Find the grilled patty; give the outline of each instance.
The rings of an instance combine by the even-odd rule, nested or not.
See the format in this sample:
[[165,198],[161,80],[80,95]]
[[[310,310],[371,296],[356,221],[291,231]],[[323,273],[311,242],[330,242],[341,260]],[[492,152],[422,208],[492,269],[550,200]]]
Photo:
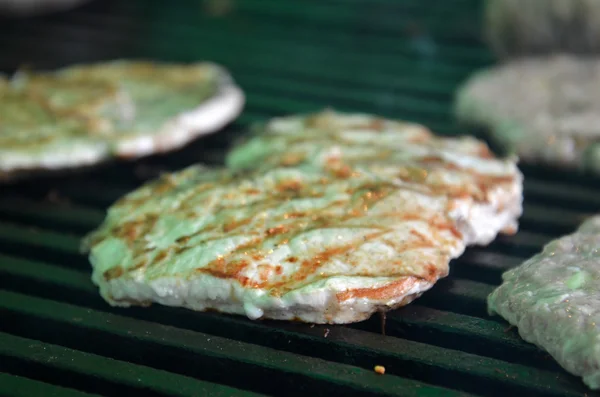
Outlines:
[[[521,177],[513,161],[492,159],[488,152],[481,156],[479,145],[452,145],[452,155],[438,149],[435,160],[380,164],[376,161],[344,162],[344,148],[315,141],[311,144],[323,153],[323,163],[311,161],[280,165],[270,161],[267,167],[224,169],[211,169],[198,165],[165,176],[127,195],[110,208],[104,223],[86,239],[85,248],[90,251],[94,282],[99,285],[102,296],[111,304],[125,306],[155,302],[199,310],[215,309],[222,312],[244,314],[251,318],[292,319],[317,323],[346,323],[364,320],[377,311],[385,311],[407,304],[448,274],[448,262],[463,252],[466,244],[473,242],[472,227],[477,225],[480,237],[516,227],[515,218],[520,214],[521,196],[511,192],[521,190]],[[484,212],[475,203],[496,195],[512,197],[510,216]],[[311,122],[331,117],[353,125],[371,120],[373,116],[326,113],[317,115]],[[290,118],[273,120],[270,126],[287,135]],[[411,153],[416,147],[397,145],[396,150]],[[436,147],[435,138],[425,131],[428,142]],[[404,131],[388,131],[402,140]],[[477,172],[469,168],[468,161],[477,164]],[[431,182],[424,175],[433,174]]]
[[488,299],[489,311],[500,315],[518,328],[520,334],[526,341],[536,344],[550,353],[560,365],[573,374],[583,377],[584,382],[593,389],[600,388],[600,309],[600,216],[595,216],[587,221],[574,233],[553,241],[545,246],[542,252],[504,274],[502,285],[491,294]]
[[459,120],[465,123],[485,127],[505,150],[518,155],[524,160],[600,172],[600,65],[598,60],[591,58],[580,58],[564,55],[516,60],[477,73],[459,89],[456,102],[456,114]]
[[239,114],[244,100],[242,92],[235,86],[226,72],[214,64],[175,65],[141,62],[116,61],[107,63],[75,66],[50,73],[19,73],[10,81],[4,80],[0,85],[0,95],[3,105],[0,111],[0,177],[9,178],[14,174],[39,169],[58,169],[93,164],[115,157],[134,158],[178,148],[198,136],[215,131]]
[[500,230],[510,234],[517,230],[517,220],[522,210],[522,176],[516,167],[514,159],[498,161],[484,143],[471,137],[442,138],[436,136],[424,126],[412,123],[390,120],[367,114],[348,114],[328,110],[316,114],[276,118],[266,123],[255,126],[253,137],[236,145],[226,158],[227,165],[234,169],[268,169],[272,167],[291,166],[317,167],[343,174],[349,172],[350,167],[359,166],[377,175],[399,181],[407,188],[428,194],[443,195],[459,200],[468,201],[469,205],[453,209],[450,216],[460,225],[466,244],[488,244]]

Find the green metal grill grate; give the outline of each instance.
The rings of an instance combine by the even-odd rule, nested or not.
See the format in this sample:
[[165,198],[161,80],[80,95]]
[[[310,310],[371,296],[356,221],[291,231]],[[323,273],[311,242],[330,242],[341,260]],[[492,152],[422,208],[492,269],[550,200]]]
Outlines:
[[[220,163],[230,141],[244,132],[249,122],[280,114],[313,111],[328,106],[351,111],[364,111],[422,122],[441,134],[459,134],[449,112],[453,90],[471,71],[493,61],[478,39],[479,0],[326,0],[236,0],[232,12],[219,18],[203,14],[201,1],[128,1],[104,0],[65,14],[19,22],[0,20],[0,69],[9,72],[24,63],[43,68],[116,57],[136,57],[180,61],[208,59],[227,65],[249,96],[245,114],[224,132],[200,140],[179,152],[131,163],[111,165],[70,176],[36,180],[0,187],[0,396],[65,396],[106,395],[159,396],[301,395],[502,396],[508,394],[562,396],[593,395],[542,351],[522,341],[504,321],[486,316],[485,297],[499,283],[501,273],[539,250],[546,241],[573,230],[586,215],[600,210],[600,179],[526,165],[525,212],[518,235],[500,238],[489,246],[472,248],[452,265],[451,275],[410,306],[389,314],[384,337],[377,318],[349,326],[315,326],[274,322],[252,322],[241,317],[195,312],[158,306],[147,309],[113,309],[103,302],[91,282],[88,260],[78,254],[79,238],[102,220],[105,208],[116,198],[162,171],[177,169],[194,162]],[[387,374],[379,377],[372,370],[375,365],[385,365]]]

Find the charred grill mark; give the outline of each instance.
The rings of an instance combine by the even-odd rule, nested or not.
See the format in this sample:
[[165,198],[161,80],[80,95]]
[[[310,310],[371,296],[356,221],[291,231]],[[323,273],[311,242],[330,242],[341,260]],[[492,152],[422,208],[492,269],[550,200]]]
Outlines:
[[351,167],[349,165],[345,164],[339,164],[335,166],[330,168],[331,171],[336,178],[341,179],[346,179],[352,176],[353,171]]
[[127,222],[114,230],[113,231],[114,235],[124,240],[129,247],[134,246],[139,237],[149,233],[155,227],[159,215],[152,213],[145,214],[139,219]]
[[366,298],[376,300],[385,300],[402,295],[412,287],[419,279],[411,276],[407,276],[383,286],[384,287],[368,288],[363,288],[353,289],[338,293],[336,295],[337,301],[342,302],[354,298]]
[[185,244],[190,240],[190,236],[183,236],[176,239],[176,242],[179,244]]
[[[243,286],[260,287],[270,287],[273,294],[282,294],[301,283],[333,257],[346,254],[352,250],[360,247],[364,242],[380,236],[390,231],[378,224],[377,220],[386,217],[402,220],[421,220],[427,222],[433,228],[440,230],[449,230],[457,239],[462,237],[450,220],[427,219],[421,214],[396,212],[375,215],[367,220],[364,225],[349,225],[345,223],[349,220],[364,217],[372,206],[399,188],[390,183],[371,183],[349,189],[354,196],[351,207],[344,216],[330,216],[329,211],[347,204],[345,200],[331,203],[327,206],[316,210],[292,212],[270,217],[268,222],[272,225],[285,220],[295,220],[290,224],[281,224],[265,229],[264,234],[238,247],[232,252],[216,259],[205,268],[197,269],[198,272],[210,274],[216,277],[237,279]],[[255,261],[263,260],[264,256],[259,247],[267,239],[276,239],[276,244],[286,244],[291,237],[312,230],[339,227],[377,229],[375,232],[368,234],[362,242],[355,242],[323,251],[302,262],[299,270],[293,276],[267,286],[270,274],[282,275],[283,269],[280,265],[263,268],[258,272],[260,281],[253,281],[242,274],[244,270],[249,264],[247,260],[236,257],[240,253]],[[313,197],[320,191],[307,188],[314,185],[297,180],[289,180],[278,183],[272,196],[249,204],[223,206],[222,210],[234,210],[245,206],[253,215],[271,209],[282,200],[290,196],[294,198]],[[190,248],[181,245],[187,244],[192,236],[213,231],[218,227],[205,226],[192,235],[180,237],[175,245],[158,253],[151,264],[162,261],[170,256],[172,252],[180,253]],[[232,220],[221,225],[222,232],[196,243],[200,244],[226,237],[232,237],[232,232],[241,227],[252,223],[255,216]],[[122,227],[120,232],[127,241],[131,242],[152,228],[157,219],[150,224],[145,221],[134,221]],[[423,184],[428,174],[427,169],[408,166],[400,171],[402,179]],[[433,241],[415,230],[410,232],[419,240],[408,245],[404,250],[435,247]],[[159,194],[169,194],[177,185],[177,181],[169,179],[164,179],[150,191]],[[336,163],[337,170],[343,172],[333,173],[336,179],[344,179],[352,176],[352,169],[344,164]],[[462,196],[469,193],[459,190],[455,192],[444,186],[437,186],[435,190],[429,187],[429,193],[446,193],[451,196]],[[424,279],[431,280],[441,272],[433,265],[428,265],[425,269]],[[419,159],[429,164],[433,164],[442,159],[434,157]],[[250,188],[243,192],[250,195],[263,193],[259,189]],[[193,189],[188,195],[210,189],[211,184],[204,184],[204,189]],[[444,168],[458,169],[453,164],[443,163]],[[291,257],[288,262],[295,263],[299,259],[295,257]],[[326,179],[319,182],[326,184],[330,182]],[[185,203],[181,202],[181,207],[185,207]],[[147,194],[142,200],[147,200]]]
[[294,219],[301,218],[307,216],[307,213],[305,212],[295,211],[297,212],[288,212],[283,215],[283,218],[286,219]]
[[132,267],[127,269],[128,274],[129,273],[136,270],[147,267],[149,263],[148,259],[143,257],[142,256],[141,260],[138,260]]
[[225,233],[228,233],[242,226],[243,226],[247,225],[251,223],[252,219],[253,218],[250,217],[242,219],[238,220],[235,220],[225,223],[222,228]]
[[286,181],[279,182],[276,188],[278,192],[287,192],[298,193],[303,189],[304,185],[303,183],[297,180],[290,180]]
[[244,260],[240,260],[228,262],[223,260],[221,261],[213,261],[210,266],[211,267],[197,269],[197,272],[207,274],[217,278],[228,279],[235,279],[244,287],[256,287],[256,285],[250,285],[250,279],[247,277],[242,275],[242,271],[250,264]]
[[432,264],[427,264],[425,267],[425,271],[426,273],[424,277],[426,280],[433,283],[434,282],[439,278],[440,274],[439,268]]
[[288,167],[297,165],[305,161],[306,159],[306,154],[302,153],[285,153],[281,158],[279,162],[282,166]]
[[261,193],[261,190],[254,188],[251,188],[247,189],[243,192],[249,195],[256,195]]
[[108,270],[103,273],[103,276],[106,281],[109,281],[120,277],[124,274],[124,270],[122,266],[118,265]]
[[241,245],[226,255],[220,255],[206,266],[201,268],[196,269],[196,272],[209,274],[219,278],[231,278],[236,279],[244,286],[249,285],[249,278],[241,275],[242,271],[250,264],[246,259],[236,259],[228,260],[227,257],[234,257],[236,254],[243,253],[253,258],[253,260],[258,261],[262,259],[262,255],[258,252],[256,252],[256,247],[263,241],[259,238],[254,239]]
[[385,120],[378,118],[376,118],[366,125],[367,129],[368,129],[380,132],[384,130],[385,128]]
[[287,280],[271,285],[271,293],[274,295],[282,295],[293,288],[294,284],[301,282],[311,275],[315,273],[317,269],[334,257],[347,253],[353,249],[359,249],[364,243],[384,234],[386,231],[378,231],[365,236],[359,241],[357,241],[337,247],[328,249],[318,253],[311,258],[302,262],[300,268]]
[[[398,173],[397,177],[401,180],[408,183],[413,183],[426,189],[417,189],[420,193],[434,195],[444,195],[454,199],[463,199],[471,197],[476,202],[486,202],[490,189],[501,185],[514,183],[514,176],[497,176],[483,175],[473,170],[456,165],[445,161],[439,156],[427,156],[417,160],[426,167],[424,168],[411,167],[407,166]],[[433,183],[427,181],[427,175],[437,169],[442,169],[459,173],[465,175],[469,175],[472,181],[466,182],[459,185],[452,185]]]
[[166,250],[160,251],[155,257],[153,261],[153,263],[154,263],[162,261],[169,256],[169,251],[168,249]]
[[427,169],[410,166],[406,166],[399,169],[397,176],[398,178],[406,182],[410,182],[423,183],[427,180],[428,173]]
[[[292,219],[297,219],[297,222],[283,224],[276,226],[280,229],[267,231],[265,233],[267,237],[283,234],[287,236],[298,234],[300,230],[306,231],[325,227],[332,223],[332,219],[338,219],[343,221],[354,217],[358,217],[364,215],[368,209],[364,207],[371,205],[384,198],[392,192],[391,186],[387,185],[366,184],[368,185],[358,187],[357,190],[364,190],[371,189],[364,193],[365,197],[360,202],[356,211],[350,213],[345,217],[335,216],[327,211],[345,204],[345,201],[334,201],[328,205],[317,210],[305,212],[289,212],[282,215],[270,215],[270,222],[274,223],[281,222]],[[223,226],[223,234],[216,236],[210,239],[224,238],[231,232],[242,226],[250,224],[255,217],[246,218],[227,223]],[[249,207],[252,213],[259,213],[267,210],[271,208],[278,202],[277,198],[266,198],[264,200],[250,204]],[[204,233],[208,231],[206,227],[187,237]],[[307,227],[304,223],[299,220],[306,217],[311,226]],[[197,243],[207,242],[207,239]],[[345,227],[341,223],[338,227]],[[232,207],[236,209],[239,207]]]
[[289,228],[288,226],[281,225],[267,229],[266,234],[268,236],[274,236],[280,234],[288,233],[290,229]]
[[481,158],[486,159],[490,159],[494,158],[494,155],[486,144],[481,143],[479,148],[477,152],[477,155]]
[[411,229],[409,233],[417,237],[420,241],[430,243],[432,243],[430,239],[426,236],[414,229]]

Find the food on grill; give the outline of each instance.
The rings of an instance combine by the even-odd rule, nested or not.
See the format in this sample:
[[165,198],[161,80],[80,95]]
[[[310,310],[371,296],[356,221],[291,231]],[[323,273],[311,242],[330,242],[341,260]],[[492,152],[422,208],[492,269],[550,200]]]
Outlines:
[[189,65],[178,65],[142,62],[117,61],[105,63],[75,66],[50,73],[18,73],[11,81],[3,80],[0,84],[0,98],[2,105],[0,112],[0,180],[20,173],[40,169],[58,169],[98,163],[112,157],[133,158],[178,148],[200,135],[216,131],[238,115],[243,105],[244,96],[223,69],[211,63],[200,63]]
[[536,54],[549,54],[563,52],[594,55],[600,53],[600,2],[595,0],[487,0],[485,10],[485,34],[492,48],[499,57],[519,57]]
[[456,115],[462,122],[487,128],[493,136],[494,140],[507,150],[528,161],[556,164],[600,172],[600,87],[600,60],[558,55],[553,57],[517,60],[477,73],[459,90],[456,106]]
[[[403,152],[408,159],[378,163],[345,161],[343,156],[324,158],[326,167],[309,161],[283,165],[267,161],[268,167],[249,170],[213,169],[196,166],[165,176],[131,193],[111,207],[103,224],[87,238],[84,247],[90,251],[94,282],[99,285],[102,296],[111,304],[125,306],[155,302],[199,310],[215,309],[223,312],[245,314],[250,318],[292,319],[316,323],[346,323],[364,320],[377,311],[386,311],[409,303],[447,274],[449,261],[462,253],[467,243],[490,238],[502,229],[514,229],[521,209],[521,175],[513,162],[495,160],[483,145],[471,140],[436,140],[427,131],[419,130],[412,135],[420,138],[403,148],[400,144],[392,149]],[[372,121],[372,116],[321,114],[315,120],[331,117],[357,127],[349,135],[361,141],[358,126],[365,121]],[[288,118],[273,121],[286,133],[288,123],[304,119]],[[399,139],[412,130],[385,131],[382,126],[381,137],[393,133]],[[326,156],[356,147],[350,145],[321,152]],[[422,139],[429,141],[430,149],[417,143]],[[510,208],[506,214],[498,203]],[[383,126],[396,123],[380,120]],[[315,139],[312,146],[323,144]]]
[[382,375],[385,374],[385,367],[380,365],[377,365],[374,367],[374,371],[378,374]]
[[490,312],[499,314],[518,328],[520,334],[526,341],[536,344],[547,351],[568,371],[583,378],[584,382],[593,389],[600,389],[600,273],[600,216],[595,216],[588,220],[574,233],[551,242],[544,247],[543,251],[516,268],[503,274],[503,284],[491,294],[488,300]]
[[501,160],[495,158],[484,143],[471,137],[445,138],[435,136],[426,127],[416,124],[384,119],[373,115],[342,113],[329,110],[315,114],[276,118],[264,124],[255,126],[255,136],[235,146],[226,159],[228,167],[235,169],[259,168],[266,169],[283,166],[316,166],[341,174],[350,174],[350,167],[359,166],[377,175],[395,180],[407,189],[434,195],[444,195],[462,202],[450,211],[450,216],[460,227],[466,244],[489,244],[499,232],[514,233],[517,229],[517,220],[522,210],[522,177],[513,159]]
[[103,225],[87,239],[93,271],[93,281],[100,286],[101,295],[111,304],[125,306],[155,302],[199,310],[214,309],[224,312],[245,314],[250,318],[294,319],[317,323],[346,323],[365,319],[378,310],[387,310],[407,304],[448,273],[448,261],[464,251],[461,233],[446,213],[453,203],[447,197],[418,192],[390,179],[380,178],[356,168],[349,177],[315,169],[281,168],[239,176],[228,170],[213,170],[197,166],[169,175],[130,194],[111,207]]

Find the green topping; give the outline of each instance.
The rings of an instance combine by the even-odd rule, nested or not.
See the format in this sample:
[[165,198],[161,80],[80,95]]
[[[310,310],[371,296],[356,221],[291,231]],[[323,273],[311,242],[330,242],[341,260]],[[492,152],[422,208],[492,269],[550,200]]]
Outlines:
[[567,281],[566,283],[569,288],[574,289],[578,289],[582,287],[583,286],[587,279],[587,273],[583,271],[577,271],[579,272],[573,274]]

